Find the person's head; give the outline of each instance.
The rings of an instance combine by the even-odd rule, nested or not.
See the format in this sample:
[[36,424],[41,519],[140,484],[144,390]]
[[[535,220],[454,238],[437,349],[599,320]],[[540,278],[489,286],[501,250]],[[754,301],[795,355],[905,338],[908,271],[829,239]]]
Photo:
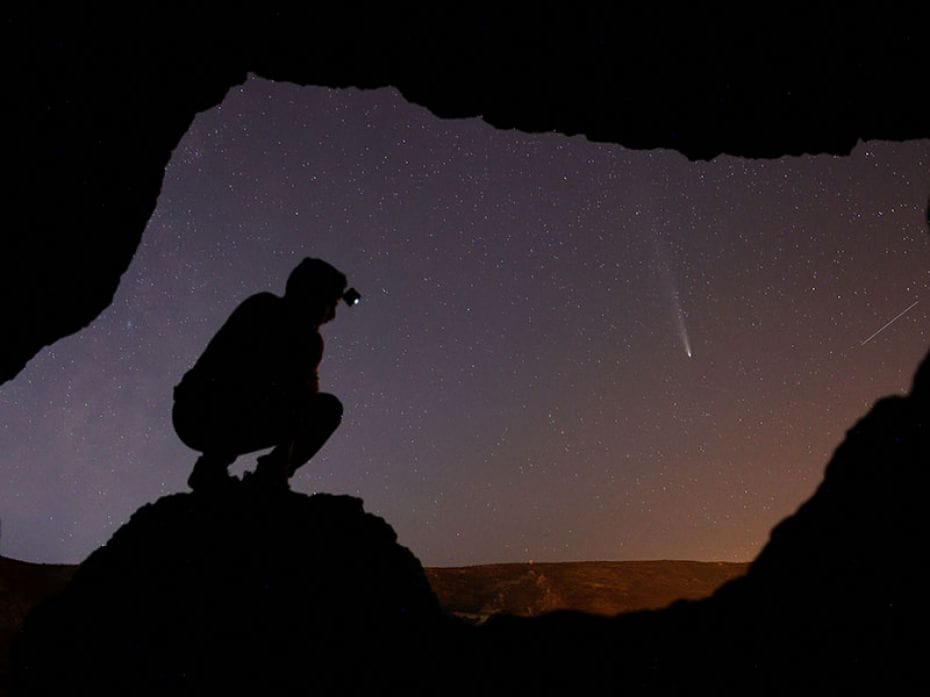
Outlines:
[[347,285],[346,276],[325,261],[313,258],[304,258],[295,268],[288,277],[285,290],[285,300],[299,313],[306,316],[308,320],[317,325],[322,324],[334,318],[336,305],[343,294]]

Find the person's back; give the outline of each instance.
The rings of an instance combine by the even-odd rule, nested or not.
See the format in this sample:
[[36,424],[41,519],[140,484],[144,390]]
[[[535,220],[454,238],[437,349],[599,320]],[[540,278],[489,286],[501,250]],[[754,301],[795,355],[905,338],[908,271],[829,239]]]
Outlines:
[[307,381],[315,376],[315,369],[322,357],[322,339],[317,329],[307,324],[300,324],[289,317],[284,299],[271,293],[266,292],[251,296],[240,304],[210,342],[194,366],[185,375],[178,387],[197,386],[207,382],[214,382],[247,391],[276,389],[283,385]]

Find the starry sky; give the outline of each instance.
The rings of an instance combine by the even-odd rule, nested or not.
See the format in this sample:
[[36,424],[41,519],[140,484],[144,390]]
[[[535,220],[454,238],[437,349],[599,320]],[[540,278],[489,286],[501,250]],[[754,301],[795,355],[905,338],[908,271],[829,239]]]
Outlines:
[[[882,395],[907,392],[915,368],[930,344],[930,241],[924,216],[930,184],[930,141],[860,144],[850,157],[812,156],[757,162],[724,156],[697,164],[672,151],[634,151],[577,137],[498,131],[476,119],[440,120],[390,89],[369,91],[304,88],[254,79],[231,91],[221,106],[198,116],[172,156],[157,209],[111,306],[87,329],[46,349],[13,381],[0,388],[0,555],[31,561],[76,563],[105,541],[140,505],[182,490],[197,454],[179,442],[170,423],[171,391],[238,303],[257,291],[282,293],[288,273],[304,255],[324,258],[345,272],[364,298],[322,329],[327,349],[320,369],[322,388],[339,396],[347,411],[342,425],[317,457],[291,480],[295,491],[345,493],[364,498],[366,509],[385,518],[426,566],[450,566],[509,561],[689,559],[747,561],[755,556],[775,524],[812,494],[844,432]],[[251,454],[232,466],[235,475],[255,464]]]

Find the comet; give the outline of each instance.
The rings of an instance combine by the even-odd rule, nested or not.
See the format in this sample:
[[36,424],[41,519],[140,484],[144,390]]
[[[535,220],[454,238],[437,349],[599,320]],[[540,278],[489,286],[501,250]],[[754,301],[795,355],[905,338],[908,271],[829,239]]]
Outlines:
[[890,326],[897,320],[918,304],[918,301],[914,301],[913,303],[889,321],[865,340],[860,343],[860,346],[864,346]]
[[692,353],[690,341],[684,319],[682,308],[676,294],[675,300],[676,304],[676,314],[679,333],[683,347],[688,358],[692,358]]
[[693,356],[689,337],[685,321],[685,315],[679,295],[676,282],[667,258],[662,252],[661,240],[655,239],[655,255],[661,281],[667,294],[674,318],[675,323],[683,349],[689,359]]

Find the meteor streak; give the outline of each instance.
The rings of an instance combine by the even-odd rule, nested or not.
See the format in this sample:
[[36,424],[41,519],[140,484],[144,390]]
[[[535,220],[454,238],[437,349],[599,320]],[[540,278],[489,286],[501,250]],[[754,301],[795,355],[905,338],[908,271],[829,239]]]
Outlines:
[[860,346],[864,346],[874,338],[919,303],[915,300],[912,304],[889,321],[878,330],[866,339],[860,343]]

